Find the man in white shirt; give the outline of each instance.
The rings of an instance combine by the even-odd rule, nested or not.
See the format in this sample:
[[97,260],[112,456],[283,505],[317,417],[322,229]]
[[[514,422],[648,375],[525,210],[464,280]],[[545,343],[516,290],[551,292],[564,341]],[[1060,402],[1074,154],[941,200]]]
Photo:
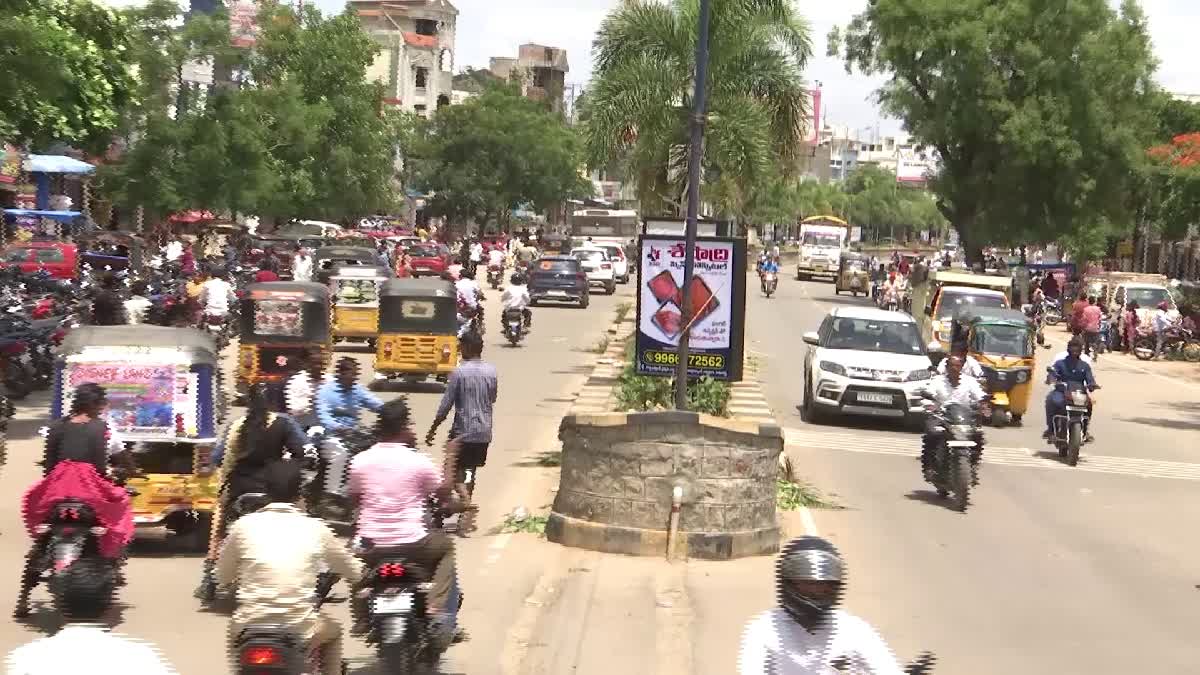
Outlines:
[[111,607],[115,586],[113,567],[105,560],[84,557],[58,573],[58,580],[67,591],[59,597],[67,622],[53,637],[41,638],[14,650],[7,656],[6,669],[7,675],[61,675],[69,673],[87,673],[91,675],[168,675],[176,672],[161,657],[151,644],[113,634],[103,622]]
[[[926,405],[935,409],[941,409],[952,404],[959,404],[975,409],[990,399],[978,380],[964,374],[965,360],[961,354],[948,356],[939,367],[945,365],[945,373],[935,377],[921,389],[921,394],[928,401]],[[921,463],[923,475],[927,482],[934,483],[936,464],[936,452],[941,446],[943,430],[931,422],[927,425],[922,441]],[[982,449],[982,435],[977,440]]]
[[985,373],[982,366],[978,361],[968,354],[969,349],[967,343],[963,341],[955,341],[951,346],[950,352],[947,358],[943,358],[939,363],[937,367],[937,375],[945,375],[947,371],[947,364],[949,360],[949,356],[957,356],[963,359],[963,367],[962,374],[974,379],[978,381],[982,387],[985,381]]
[[174,262],[180,259],[183,255],[184,249],[182,242],[177,239],[173,239],[164,246],[164,256],[167,261]]
[[131,297],[123,303],[124,305],[127,322],[131,325],[135,325],[144,323],[146,314],[152,304],[145,296],[147,292],[147,284],[143,281],[136,281],[131,286]]
[[[323,675],[339,675],[342,671],[342,629],[337,620],[313,606],[313,592],[320,574],[328,570],[339,575],[352,585],[361,580],[363,568],[358,560],[322,521],[308,516],[296,506],[301,496],[302,474],[295,462],[275,462],[264,471],[268,494],[272,502],[258,511],[239,518],[230,528],[215,569],[218,583],[228,587],[237,581],[237,605],[229,634],[234,641],[244,627],[260,623],[284,627],[311,644],[315,641],[324,647],[321,662]],[[229,644],[230,656],[235,659],[233,645]]]
[[233,285],[228,282],[226,272],[218,269],[209,280],[205,282],[201,291],[200,299],[207,317],[224,321],[236,299]]
[[480,302],[482,292],[474,278],[474,273],[469,269],[464,269],[461,274],[461,278],[456,281],[457,299],[460,310],[459,316],[460,324],[460,335],[464,334],[482,308]]
[[488,252],[488,263],[489,267],[497,267],[504,268],[506,261],[506,256],[504,250],[501,248],[497,247],[492,249]]
[[510,285],[502,294],[501,300],[503,310],[501,314],[502,324],[504,314],[509,310],[520,310],[523,316],[525,328],[531,328],[531,311],[529,307],[531,300],[525,277],[519,272],[515,272],[510,279]]
[[1168,303],[1165,301],[1159,304],[1152,318],[1152,324],[1156,342],[1155,351],[1155,358],[1161,358],[1163,354],[1163,348],[1170,329],[1174,327],[1176,323],[1176,315],[1171,311]]
[[469,254],[470,266],[473,271],[481,264],[484,258],[484,248],[481,242],[476,240],[471,243],[469,250]]
[[867,622],[837,607],[843,591],[843,562],[836,549],[826,540],[815,537],[804,537],[791,541],[782,551],[776,566],[776,588],[779,607],[758,614],[745,628],[739,656],[738,675],[824,675],[835,672],[869,673],[873,675],[901,675],[903,671],[885,642]]
[[313,259],[306,248],[300,247],[293,258],[292,265],[292,272],[293,280],[301,282],[308,282],[312,280],[313,268]]

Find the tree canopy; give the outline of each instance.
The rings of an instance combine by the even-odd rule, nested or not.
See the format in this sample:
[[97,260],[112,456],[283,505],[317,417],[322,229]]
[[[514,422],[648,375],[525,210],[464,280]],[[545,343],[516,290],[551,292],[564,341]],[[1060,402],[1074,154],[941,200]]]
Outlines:
[[130,27],[124,15],[88,0],[6,0],[0,7],[0,72],[5,74],[0,105],[0,136],[39,149],[55,142],[67,143],[98,153],[108,145],[124,111],[133,99],[136,83],[131,70]]
[[[595,42],[595,75],[588,93],[584,126],[589,164],[593,167],[607,166],[614,160],[621,161],[623,172],[635,182],[644,213],[678,210],[685,188],[699,8],[699,0],[627,0],[610,13],[602,23]],[[750,187],[778,173],[793,173],[809,118],[808,89],[801,74],[812,52],[808,26],[787,0],[718,0],[712,4],[708,82],[708,110],[704,142],[705,197],[733,213],[750,200]]]
[[884,110],[902,120],[916,141],[937,149],[943,168],[931,185],[940,209],[958,231],[969,258],[978,259],[982,245],[1058,240],[1086,233],[1103,237],[1104,224],[1130,220],[1128,195],[1144,145],[1155,68],[1144,16],[1134,0],[1124,0],[1117,12],[1105,0],[1047,3],[1036,0],[875,0],[844,29],[830,33],[830,55],[843,54],[848,69],[889,76],[877,95]]
[[405,153],[407,162],[412,163],[416,184],[433,194],[428,208],[433,215],[446,216],[453,221],[472,220],[482,225],[492,219],[505,223],[511,211],[527,204],[541,210],[568,199],[591,195],[592,185],[579,173],[582,166],[581,144],[573,129],[567,126],[561,116],[550,111],[543,105],[520,96],[513,87],[494,84],[482,94],[460,105],[444,107],[436,112],[424,133],[419,133]]

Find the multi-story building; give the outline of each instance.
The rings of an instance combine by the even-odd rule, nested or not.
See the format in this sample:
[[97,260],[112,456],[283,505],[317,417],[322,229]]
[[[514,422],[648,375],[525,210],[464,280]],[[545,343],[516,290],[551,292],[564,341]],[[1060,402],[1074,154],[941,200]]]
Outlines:
[[843,180],[861,166],[875,166],[896,174],[899,182],[924,183],[928,174],[937,170],[937,156],[932,150],[913,142],[908,134],[882,135],[875,128],[853,129],[842,126],[826,126],[821,130],[819,144],[829,148],[830,162],[830,177],[834,180]]
[[384,102],[423,115],[452,102],[452,82],[455,54],[455,33],[458,10],[447,0],[349,0],[348,4],[356,13],[366,29],[382,48],[373,65],[368,66],[368,76],[382,83],[386,90]]
[[494,57],[490,59],[490,71],[498,78],[516,82],[520,85],[522,94],[530,99],[548,101],[553,110],[561,112],[564,108],[564,93],[566,86],[566,76],[569,71],[567,52],[563,49],[533,44],[524,44],[519,47],[517,57]]

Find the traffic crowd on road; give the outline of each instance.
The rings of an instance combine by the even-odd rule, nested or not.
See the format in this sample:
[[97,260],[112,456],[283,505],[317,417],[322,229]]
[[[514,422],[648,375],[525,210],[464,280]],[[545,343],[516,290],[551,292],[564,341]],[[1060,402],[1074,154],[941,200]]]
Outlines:
[[[485,293],[477,277],[500,292],[501,334],[515,347],[531,331],[533,303],[573,300],[585,307],[594,286],[610,294],[630,277],[624,245],[588,239],[558,255],[540,250],[536,233],[518,237],[476,238],[452,245],[425,235],[381,238],[374,242],[327,240],[320,246],[265,244],[250,237],[229,241],[213,256],[199,256],[197,243],[174,237],[138,269],[126,247],[126,265],[101,269],[86,263],[59,277],[13,265],[4,270],[6,344],[32,348],[5,350],[3,422],[14,414],[11,401],[48,387],[61,395],[44,430],[43,476],[22,495],[22,515],[31,538],[13,616],[22,622],[53,614],[67,628],[10,654],[9,673],[86,672],[86,661],[107,657],[138,673],[173,672],[151,646],[104,631],[120,588],[145,582],[126,574],[131,543],[151,504],[173,494],[160,523],[206,550],[194,594],[204,608],[232,612],[227,646],[235,673],[276,666],[283,672],[343,673],[343,628],[321,608],[339,580],[350,588],[351,634],[374,646],[386,673],[434,668],[445,651],[468,637],[457,618],[462,601],[452,542],[475,532],[475,485],[493,439],[493,408],[500,394],[497,368],[483,359]],[[385,402],[364,383],[358,359],[333,354],[338,337],[378,345],[369,384],[381,380],[396,346],[409,339],[438,340],[438,360],[388,373],[408,380],[435,377],[445,389],[423,440],[431,448],[444,421],[454,414],[440,465],[421,452],[416,420],[405,396]],[[96,374],[153,370],[163,364],[190,374],[148,384],[144,399],[129,401],[126,381],[108,381]],[[160,386],[191,398],[194,416],[149,404]],[[371,309],[374,330],[360,335],[345,332],[354,315],[346,310]],[[175,447],[138,434],[162,423],[169,429]],[[223,353],[238,359],[234,378],[219,375]],[[175,468],[164,469],[157,453],[175,453]],[[43,585],[51,602],[32,603]],[[211,448],[187,444],[211,436]],[[202,485],[216,493],[205,506]],[[245,408],[226,412],[230,398]]]

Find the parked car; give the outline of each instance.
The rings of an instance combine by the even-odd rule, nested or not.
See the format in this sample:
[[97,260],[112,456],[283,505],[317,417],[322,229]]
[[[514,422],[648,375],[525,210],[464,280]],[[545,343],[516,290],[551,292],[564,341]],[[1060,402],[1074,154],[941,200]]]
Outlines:
[[5,247],[0,258],[0,267],[18,266],[22,272],[27,274],[44,269],[55,279],[74,279],[78,277],[77,263],[79,254],[77,245],[56,241],[31,241],[22,243],[14,243]]
[[533,262],[528,286],[532,304],[547,301],[577,302],[582,309],[588,307],[590,299],[590,284],[582,263],[579,259],[573,256],[545,256]]
[[597,247],[574,248],[570,255],[580,261],[585,272],[590,286],[601,286],[609,296],[616,291],[616,279],[614,267],[605,249]]
[[445,272],[450,264],[450,253],[448,248],[440,244],[427,242],[414,245],[408,250],[411,260],[411,264],[414,276],[429,275],[439,275]]
[[923,409],[918,391],[932,377],[931,362],[914,319],[908,314],[869,307],[840,307],[832,310],[816,332],[805,333],[801,339],[809,345],[804,364],[805,394],[802,409],[803,418],[810,423],[818,422],[828,414],[834,413],[903,419],[914,426],[923,419]]

